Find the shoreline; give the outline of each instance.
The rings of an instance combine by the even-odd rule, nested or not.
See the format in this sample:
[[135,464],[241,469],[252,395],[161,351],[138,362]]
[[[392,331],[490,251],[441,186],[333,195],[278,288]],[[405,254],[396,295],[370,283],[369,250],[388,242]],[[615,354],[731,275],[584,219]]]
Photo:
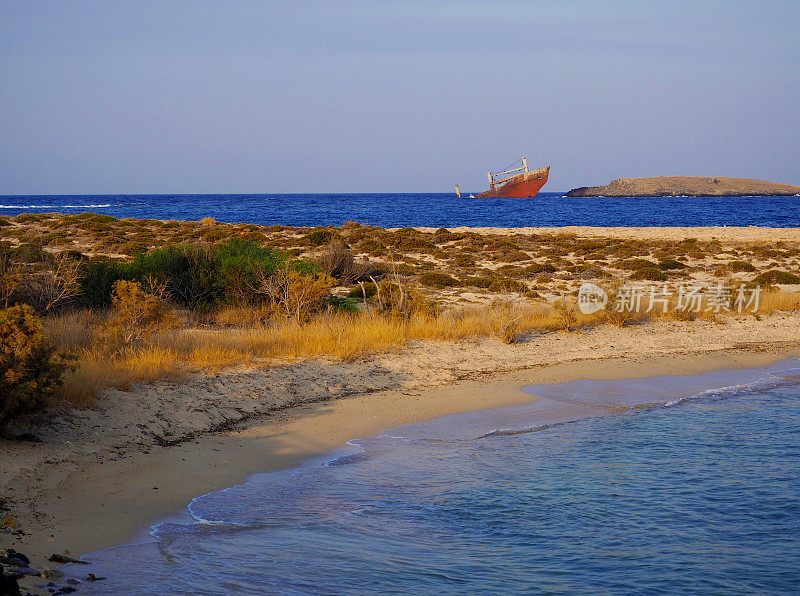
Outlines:
[[39,508],[47,512],[47,520],[39,519],[39,527],[30,535],[7,545],[27,554],[38,568],[52,566],[45,561],[51,553],[63,553],[73,557],[129,542],[143,536],[157,521],[185,514],[187,504],[197,496],[239,484],[250,475],[294,467],[309,459],[343,447],[349,440],[371,436],[389,428],[451,415],[529,403],[538,399],[522,390],[525,385],[560,383],[578,380],[636,379],[664,374],[685,375],[728,369],[761,367],[783,358],[800,355],[800,345],[771,345],[761,343],[742,348],[700,349],[640,356],[620,356],[568,360],[536,365],[510,371],[477,374],[444,386],[378,391],[286,408],[243,423],[231,431],[208,433],[156,452],[137,452],[122,458],[79,465],[39,502]]
[[[459,226],[445,228],[454,233],[469,232],[486,235],[543,235],[547,236],[568,235],[575,235],[579,237],[606,238],[640,240],[671,240],[682,241],[688,238],[694,238],[700,241],[708,241],[715,240],[737,242],[790,241],[800,241],[800,227],[765,227],[753,226],[639,226],[599,226],[511,227]],[[434,233],[440,228],[416,226],[413,228],[421,232]],[[399,230],[403,228],[385,228],[389,230]]]

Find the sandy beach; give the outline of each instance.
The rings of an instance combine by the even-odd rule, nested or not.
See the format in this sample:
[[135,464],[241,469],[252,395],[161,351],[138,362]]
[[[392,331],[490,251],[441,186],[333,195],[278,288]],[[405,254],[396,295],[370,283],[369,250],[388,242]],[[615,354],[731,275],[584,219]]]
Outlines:
[[[570,235],[587,238],[609,238],[643,240],[658,240],[681,241],[692,238],[702,241],[757,242],[800,241],[800,228],[774,228],[751,226],[746,227],[734,226],[663,227],[614,227],[592,226],[528,227],[512,228],[490,227],[460,227],[447,228],[452,232],[470,232],[489,235],[494,234],[511,236],[516,235],[543,235],[547,236]],[[438,228],[426,227],[417,227],[419,231],[433,233]]]
[[45,560],[54,553],[76,556],[141,537],[154,521],[181,512],[193,497],[242,482],[251,473],[281,469],[344,445],[350,439],[369,436],[390,427],[452,414],[519,404],[533,398],[520,390],[523,385],[586,379],[632,378],[666,374],[690,374],[730,368],[757,367],[788,356],[800,355],[799,317],[796,313],[716,322],[656,322],[619,328],[604,326],[578,332],[555,332],[529,338],[514,346],[487,339],[458,343],[418,342],[394,353],[351,363],[308,361],[268,370],[249,370],[193,377],[179,384],[162,383],[139,386],[130,392],[108,391],[103,397],[98,410],[75,411],[38,421],[28,428],[42,439],[43,443],[0,442],[0,457],[5,463],[0,489],[9,498],[14,524],[24,535],[0,534],[5,544],[32,557],[35,566],[53,566]]

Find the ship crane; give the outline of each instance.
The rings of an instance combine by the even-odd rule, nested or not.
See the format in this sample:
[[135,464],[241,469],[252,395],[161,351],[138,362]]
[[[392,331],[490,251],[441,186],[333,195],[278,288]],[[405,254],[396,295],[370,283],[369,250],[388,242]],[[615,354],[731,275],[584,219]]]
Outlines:
[[503,179],[496,179],[495,176],[501,176],[518,172],[528,173],[529,171],[527,162],[527,158],[523,156],[521,159],[511,165],[515,165],[521,162],[521,167],[509,169],[511,166],[508,166],[502,171],[494,173],[490,171],[487,173],[490,184],[490,188],[494,191],[495,185],[501,184],[509,180],[515,176],[511,176]]

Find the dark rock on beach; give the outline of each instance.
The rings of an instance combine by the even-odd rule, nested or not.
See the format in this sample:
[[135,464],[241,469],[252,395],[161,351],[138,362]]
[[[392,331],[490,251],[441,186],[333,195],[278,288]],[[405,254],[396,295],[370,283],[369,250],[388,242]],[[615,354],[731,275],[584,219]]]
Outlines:
[[0,596],[16,596],[20,594],[18,579],[20,579],[21,575],[13,572],[6,572],[2,564],[0,564]]
[[30,561],[28,557],[21,553],[16,552],[13,548],[8,548],[4,556],[0,557],[0,562],[9,565],[22,566],[26,566],[30,565]]
[[77,564],[88,565],[89,563],[85,561],[74,559],[65,555],[54,553],[49,557],[48,561],[60,564]]

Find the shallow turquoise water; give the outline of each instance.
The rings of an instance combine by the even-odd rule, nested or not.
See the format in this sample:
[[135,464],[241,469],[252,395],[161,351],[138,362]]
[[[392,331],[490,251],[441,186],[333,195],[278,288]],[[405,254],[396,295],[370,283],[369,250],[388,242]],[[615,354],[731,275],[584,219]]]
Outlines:
[[[254,476],[248,484],[196,498],[190,508],[198,523],[163,523],[155,529],[156,542],[101,551],[86,558],[94,562],[89,570],[108,578],[89,587],[88,593],[125,592],[144,594],[249,593],[595,593],[783,593],[800,591],[800,386],[792,372],[775,374],[780,368],[690,378],[663,377],[628,383],[577,383],[531,390],[549,397],[533,404],[394,429],[382,436],[354,442],[353,448],[292,470]],[[623,405],[649,404],[612,414],[600,406],[599,396]],[[573,408],[553,418],[556,402]]]

